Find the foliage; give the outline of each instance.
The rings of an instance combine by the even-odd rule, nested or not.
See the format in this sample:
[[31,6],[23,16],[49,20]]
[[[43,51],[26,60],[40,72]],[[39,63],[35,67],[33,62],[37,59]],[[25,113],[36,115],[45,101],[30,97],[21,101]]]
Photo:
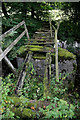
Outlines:
[[40,99],[38,98],[42,97],[43,93],[43,84],[41,81],[40,83],[37,77],[36,79],[36,74],[32,63],[30,61],[29,65],[28,69],[29,67],[28,72],[25,79],[23,88],[22,89],[20,93],[20,95],[24,95],[26,97],[30,99]]
[[69,20],[65,22],[63,20],[63,22],[60,26],[59,34],[59,38],[62,40],[67,40],[67,43],[71,43],[75,41],[77,41],[79,44],[80,40],[80,33],[79,35],[80,28],[79,27],[80,23],[79,18],[80,20],[80,12],[79,5],[80,7],[80,2],[74,2],[76,3],[69,2],[71,3],[63,3],[62,8],[64,10],[65,14],[69,16]]
[[[2,5],[2,9],[4,16],[2,16],[2,25],[3,29],[2,32],[4,33],[15,25],[16,25],[23,20],[25,21],[29,32],[30,38],[31,38],[36,30],[44,25],[45,22],[48,21],[48,17],[49,13],[48,11],[53,9],[64,10],[66,15],[70,16],[69,17],[67,21],[63,21],[60,25],[59,34],[58,36],[60,40],[67,41],[67,43],[74,43],[74,41],[76,41],[80,42],[80,26],[79,28],[80,23],[79,18],[80,20],[80,2],[78,3],[66,3],[56,2],[58,3],[37,2],[34,4],[30,2],[27,3],[21,2],[18,4],[17,2],[11,3],[13,2],[3,2]],[[51,97],[47,96],[47,101],[46,98],[43,98],[43,81],[42,81],[36,77],[36,74],[33,66],[31,62],[29,65],[29,71],[28,71],[25,79],[23,89],[22,87],[21,91],[19,95],[19,98],[23,98],[26,97],[29,99],[37,99],[41,101],[45,101],[49,104],[43,107],[39,108],[41,114],[43,113],[42,119],[53,119],[58,118],[65,119],[74,118],[76,114],[79,118],[80,114],[80,110],[79,112],[80,107],[80,103],[78,99],[79,98],[79,94],[75,91],[74,93],[70,93],[68,88],[65,85],[65,76],[62,78],[61,76],[59,81],[55,80],[55,78],[51,78],[51,84],[50,89],[51,93]],[[8,102],[7,100],[7,96],[14,96],[15,87],[16,87],[17,80],[13,74],[9,74],[7,77],[3,78],[2,77],[2,82],[0,87],[0,91],[2,91],[2,106],[0,109],[0,110],[2,113],[2,117],[3,119],[7,118],[8,120],[9,118],[11,119],[15,117],[14,113],[10,110],[11,107],[10,102],[14,103],[13,102],[10,98]],[[18,37],[24,29],[23,25],[21,28],[16,31],[8,35],[2,42],[2,46],[3,50],[10,44],[13,43],[11,42],[17,38],[15,37]],[[17,55],[17,49],[20,48],[21,45],[25,45],[27,43],[27,39],[25,35],[11,51],[8,55],[9,58],[12,59],[16,57]],[[21,105],[16,108],[19,112],[19,107],[21,111],[26,107],[22,104],[24,104],[26,103],[24,99]],[[69,53],[70,57],[74,58],[76,57]],[[39,49],[40,45],[38,48],[32,49],[33,50],[41,50]],[[25,111],[24,114],[24,116],[26,112],[31,112],[29,111]],[[67,57],[67,53],[63,56]],[[53,24],[55,24],[55,21],[53,21]],[[23,48],[21,52],[25,50]],[[58,18],[58,14],[56,14]],[[71,46],[70,48],[67,49],[71,49]],[[63,51],[61,54],[62,55]]]
[[[72,100],[72,96],[69,100],[68,92],[68,88],[65,87],[64,81],[67,75],[62,79],[61,74],[59,80],[61,81],[54,80],[56,79],[52,77],[51,82],[51,88],[50,86],[51,93],[51,97],[47,96],[47,97],[47,100],[49,100],[45,102],[49,104],[47,106],[44,104],[45,107],[43,109],[41,106],[40,111],[40,113],[43,113],[45,115],[44,118],[50,119],[54,117],[55,118],[63,118],[61,119],[65,118],[68,119],[66,118],[71,118],[75,117],[75,112],[77,116],[78,116],[79,108],[79,102],[76,103],[76,100]],[[30,63],[29,66],[29,72],[27,74],[25,81],[24,80],[24,85],[19,96],[20,99],[24,99],[25,97],[29,99],[26,100],[32,99],[35,100],[33,99],[38,99],[40,101],[45,101],[46,99],[46,98],[43,98],[43,82],[39,81],[41,80],[36,79],[36,74],[33,67],[32,63]],[[13,96],[14,98],[14,92],[17,80],[16,82],[16,80],[15,76],[13,74],[9,74],[8,76],[2,79],[2,107],[1,109],[2,113],[2,117],[5,118],[5,117],[8,118],[12,118],[14,117],[14,113],[11,112],[9,108],[11,108],[11,104],[10,103],[14,104],[12,100],[10,98],[8,101],[7,96]],[[19,110],[21,110],[25,108],[26,101],[24,100],[23,100],[21,105],[19,107],[17,102],[17,105],[18,109],[15,110],[21,109]],[[72,105],[70,101],[74,101]],[[74,97],[76,94],[75,92]],[[16,103],[17,101],[17,100],[15,101]],[[31,73],[30,71],[31,69]],[[20,102],[19,100],[18,102]],[[77,110],[76,108],[77,106]],[[43,118],[42,116],[41,118]],[[74,110],[75,108],[75,111]]]
[[78,26],[76,23],[74,26],[74,22],[69,20],[68,21],[64,21],[61,23],[58,36],[60,40],[61,39],[63,41],[67,41],[68,44],[73,43],[75,42],[73,41],[77,41],[80,37],[80,34],[79,36],[78,31],[80,31]]
[[1,85],[2,84],[0,87],[2,88],[0,88],[2,91],[2,109],[1,107],[2,114],[2,118],[5,118],[3,119],[8,118],[14,118],[14,114],[11,110],[10,112],[10,107],[11,105],[7,103],[11,103],[9,102],[13,100],[9,99],[11,100],[7,101],[7,96],[11,94],[12,95],[13,90],[14,92],[13,84],[11,82],[11,78],[10,80],[11,75],[8,75],[8,77],[6,77],[5,82],[3,79],[2,81]]
[[[65,94],[66,91],[66,94],[68,89],[64,86],[66,85],[64,84],[62,79],[59,81],[58,81],[54,78],[52,78],[51,83],[51,93],[54,98],[55,96],[59,98],[62,98]],[[64,81],[66,77],[67,76],[64,76]]]
[[75,117],[74,116],[74,111],[75,107],[71,104],[68,104],[65,100],[61,99],[59,99],[56,97],[55,97],[50,100],[50,104],[47,106],[44,107],[46,108],[39,108],[40,111],[38,112],[41,112],[44,116],[45,114],[44,118],[49,119],[54,118],[52,119],[57,118],[59,119],[60,118],[64,119],[65,118],[69,118],[67,119]]

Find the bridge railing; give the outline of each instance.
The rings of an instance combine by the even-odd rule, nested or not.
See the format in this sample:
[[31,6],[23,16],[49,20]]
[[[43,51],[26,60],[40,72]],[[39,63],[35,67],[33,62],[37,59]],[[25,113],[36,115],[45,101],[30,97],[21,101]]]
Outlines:
[[26,35],[29,40],[29,36],[28,31],[26,26],[25,21],[20,22],[18,25],[17,25],[12,28],[0,36],[0,40],[1,40],[7,36],[9,34],[17,29],[21,26],[24,25],[25,30],[11,43],[5,50],[1,52],[0,57],[0,61],[2,61],[2,60],[10,51],[14,46],[15,45],[16,45],[19,40],[26,34]]

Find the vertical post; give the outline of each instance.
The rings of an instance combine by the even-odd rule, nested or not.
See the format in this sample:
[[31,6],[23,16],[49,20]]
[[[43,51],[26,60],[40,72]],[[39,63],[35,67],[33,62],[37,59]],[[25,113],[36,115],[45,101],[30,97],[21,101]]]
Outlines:
[[49,60],[49,86],[50,88],[51,78],[51,53],[49,52],[48,54],[49,58],[48,56]]
[[27,38],[29,39],[29,36],[27,28],[25,23],[24,21],[24,26],[26,33]]
[[49,75],[51,72],[49,64],[49,53],[46,53],[46,56],[45,69],[43,83],[44,91],[43,96],[45,97],[50,96],[50,91],[49,93],[50,88],[50,84],[49,86],[50,82],[50,77],[49,76],[51,75]]
[[59,81],[59,76],[58,63],[58,49],[57,36],[57,29],[55,29],[55,59],[56,71],[56,80]]
[[52,36],[52,30],[51,21],[51,17],[49,15],[49,19],[50,29],[51,38]]

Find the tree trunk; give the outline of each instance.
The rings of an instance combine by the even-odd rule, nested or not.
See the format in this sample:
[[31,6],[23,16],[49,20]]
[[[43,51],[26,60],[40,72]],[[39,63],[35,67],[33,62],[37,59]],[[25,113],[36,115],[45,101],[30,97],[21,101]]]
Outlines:
[[34,13],[34,9],[32,7],[31,9],[31,16],[34,20],[34,16],[35,14]]
[[55,29],[55,59],[56,71],[56,80],[59,81],[59,76],[58,63],[58,49],[57,36],[57,29]]
[[7,13],[4,3],[2,1],[2,10],[4,14],[4,16],[7,18],[5,19],[9,18],[9,15]]

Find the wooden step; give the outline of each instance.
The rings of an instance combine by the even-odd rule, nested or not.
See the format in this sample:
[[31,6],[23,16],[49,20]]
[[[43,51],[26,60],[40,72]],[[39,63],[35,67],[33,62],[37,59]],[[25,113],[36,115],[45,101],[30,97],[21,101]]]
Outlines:
[[[46,30],[46,31],[35,32],[35,34],[45,34],[50,33],[50,30]],[[51,31],[54,32],[54,30]]]
[[34,43],[28,43],[28,45],[54,45],[54,42],[47,42],[43,43],[35,42],[37,43],[32,42]]
[[43,39],[31,39],[27,41],[30,42],[38,42],[36,41],[41,42],[45,42],[50,41],[48,42],[52,41],[53,42],[55,40],[51,37],[49,38],[45,39],[47,38]]

